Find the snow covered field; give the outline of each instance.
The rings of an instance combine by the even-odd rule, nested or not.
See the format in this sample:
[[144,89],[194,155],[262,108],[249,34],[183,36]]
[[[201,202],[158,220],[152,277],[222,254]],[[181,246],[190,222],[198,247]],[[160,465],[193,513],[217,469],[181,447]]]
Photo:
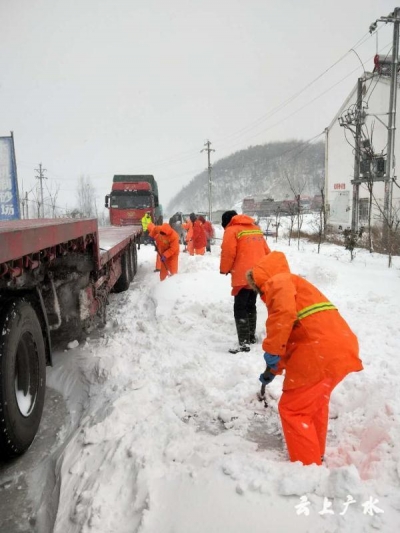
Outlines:
[[[265,368],[260,342],[248,353],[231,355],[227,350],[236,340],[229,277],[219,275],[219,245],[214,246],[211,255],[191,257],[181,252],[179,274],[160,283],[154,270],[155,254],[152,246],[142,247],[138,253],[139,271],[128,292],[110,297],[109,320],[106,330],[66,353],[56,354],[54,367],[48,370],[48,384],[64,396],[71,415],[54,446],[56,490],[42,505],[36,521],[39,532],[58,500],[54,533],[211,533],[360,532],[380,531],[390,533],[400,531],[400,337],[399,332],[400,260],[394,257],[394,269],[387,269],[387,258],[359,250],[352,264],[345,249],[325,244],[318,256],[315,245],[293,242],[290,248],[284,239],[268,239],[269,246],[286,252],[292,271],[306,277],[328,296],[358,335],[365,371],[348,376],[337,388],[332,397],[325,467],[307,466],[288,462],[276,407],[283,379],[279,377],[269,386],[269,408],[265,408],[255,399],[259,386],[258,375]],[[265,331],[266,308],[258,301],[258,335],[261,343]]]

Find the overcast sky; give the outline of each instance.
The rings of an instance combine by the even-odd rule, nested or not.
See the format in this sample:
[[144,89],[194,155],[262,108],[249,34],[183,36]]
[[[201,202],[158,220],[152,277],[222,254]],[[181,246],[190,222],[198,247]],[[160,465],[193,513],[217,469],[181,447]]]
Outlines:
[[[370,71],[377,48],[385,54],[391,50],[392,25],[381,25],[377,37],[367,34],[371,22],[390,13],[396,5],[387,0],[25,0],[0,0],[0,137],[14,132],[19,181],[27,191],[35,184],[35,169],[42,163],[49,181],[62,184],[57,204],[72,207],[75,203],[76,185],[80,175],[90,176],[98,192],[100,207],[115,173],[154,174],[160,186],[160,202],[165,205],[186,184],[207,166],[206,153],[199,153],[208,138],[212,143],[214,161],[252,145],[297,138],[307,140],[319,134],[329,124],[363,71],[360,59]],[[300,91],[331,66],[328,72],[299,95]],[[356,53],[348,51],[357,44]]]

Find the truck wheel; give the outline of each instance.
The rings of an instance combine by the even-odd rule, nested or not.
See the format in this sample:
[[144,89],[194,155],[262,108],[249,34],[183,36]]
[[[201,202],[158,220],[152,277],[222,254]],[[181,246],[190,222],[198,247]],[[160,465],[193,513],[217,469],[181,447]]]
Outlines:
[[45,348],[41,326],[38,318],[30,303],[22,299],[16,299],[8,303],[0,314],[0,376],[0,457],[8,458],[22,454],[29,448],[35,436],[39,426],[42,414],[44,402],[46,381],[46,369]]
[[137,252],[136,245],[137,244],[133,243],[131,245],[131,250],[132,268],[132,279],[133,279],[137,272]]
[[126,252],[127,253],[129,261],[129,281],[132,282],[134,278],[135,273],[134,270],[134,264],[133,251],[133,247],[132,242]]
[[121,258],[121,267],[122,271],[120,276],[114,286],[114,292],[118,293],[126,291],[129,287],[131,279],[130,276],[130,266],[129,251],[126,251]]

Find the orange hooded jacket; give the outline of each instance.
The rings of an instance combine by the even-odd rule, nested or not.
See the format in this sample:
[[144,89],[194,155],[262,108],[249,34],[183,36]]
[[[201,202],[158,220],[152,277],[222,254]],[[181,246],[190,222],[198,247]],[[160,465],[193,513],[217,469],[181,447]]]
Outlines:
[[203,225],[207,238],[208,239],[212,239],[214,236],[214,229],[210,221],[206,220],[203,216],[199,216],[198,218]]
[[206,247],[207,243],[207,236],[204,228],[203,225],[200,220],[196,220],[193,224],[193,245],[195,250],[197,250]]
[[[168,223],[165,223],[160,226],[156,226],[149,231],[154,237],[157,249],[160,254],[165,256],[167,260],[174,256],[178,256],[180,250],[179,245],[179,236],[172,228]],[[150,229],[150,223],[149,226]]]
[[149,222],[147,226],[147,229],[149,233],[149,236],[154,239],[158,234],[160,226],[156,226],[153,222]]
[[291,273],[285,255],[280,252],[273,252],[261,260],[252,270],[252,275],[256,285],[262,293],[261,297],[269,310],[266,325],[267,336],[263,342],[262,347],[268,353],[281,356],[277,371],[272,373],[281,374],[285,368],[283,391],[314,384],[328,377],[338,380],[343,379],[348,373],[363,370],[362,363],[358,355],[359,351],[357,338],[334,306],[318,289],[305,279]]
[[248,284],[246,277],[246,272],[251,269],[264,255],[271,253],[263,234],[259,226],[255,224],[253,219],[246,215],[234,215],[225,229],[221,249],[220,272],[226,274],[230,272],[232,276],[231,283],[232,287],[246,287]]
[[178,260],[180,248],[179,243],[179,236],[167,222],[159,226],[155,226],[154,224],[150,223],[148,227],[149,234],[155,241],[156,248],[160,257],[164,255],[166,259],[165,263],[157,263],[160,268],[160,279],[163,280],[167,276],[168,272],[172,275],[178,273]]
[[192,240],[193,236],[193,224],[190,219],[187,219],[185,223],[182,224],[182,226],[186,231],[187,232],[186,234],[185,241],[188,242]]

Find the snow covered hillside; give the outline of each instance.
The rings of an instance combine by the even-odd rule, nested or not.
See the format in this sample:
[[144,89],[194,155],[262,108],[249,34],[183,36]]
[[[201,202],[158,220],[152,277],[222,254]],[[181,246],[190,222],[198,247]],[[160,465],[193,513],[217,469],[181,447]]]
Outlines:
[[349,376],[333,391],[325,467],[288,462],[277,412],[282,380],[280,376],[268,387],[268,409],[257,401],[258,377],[265,367],[261,342],[265,332],[266,306],[258,300],[258,342],[249,353],[229,354],[227,350],[236,341],[229,277],[219,275],[219,245],[214,246],[211,255],[191,257],[181,252],[179,274],[160,283],[154,270],[155,254],[151,246],[139,250],[139,271],[129,291],[111,296],[107,329],[67,353],[56,354],[54,367],[48,370],[48,383],[65,397],[71,415],[59,437],[55,475],[57,488],[51,501],[44,501],[37,518],[38,531],[58,498],[54,533],[210,533],[361,532],[380,531],[390,533],[400,530],[400,365],[399,310],[400,260],[395,258],[393,270],[387,269],[387,258],[358,251],[352,264],[345,249],[326,244],[317,256],[316,246],[302,242],[300,247],[269,239],[270,248],[286,252],[292,271],[306,277],[332,300],[358,336],[365,371]]

